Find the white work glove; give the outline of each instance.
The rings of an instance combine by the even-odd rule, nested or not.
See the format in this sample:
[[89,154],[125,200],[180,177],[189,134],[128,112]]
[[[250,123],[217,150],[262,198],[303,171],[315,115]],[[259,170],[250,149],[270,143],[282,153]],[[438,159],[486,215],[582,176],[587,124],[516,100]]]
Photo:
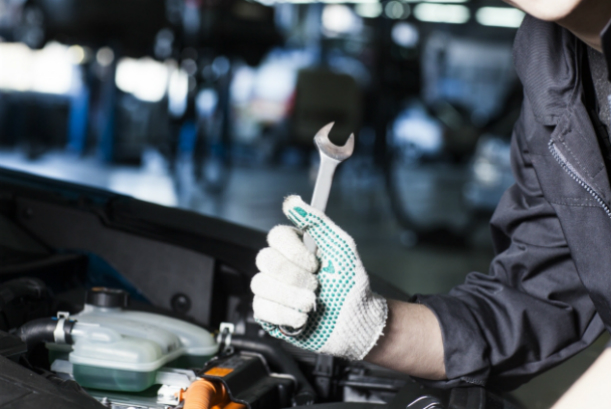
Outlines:
[[[259,252],[256,263],[261,272],[253,276],[251,288],[255,296],[253,301],[254,317],[272,336],[282,339],[304,349],[354,360],[362,360],[375,344],[382,333],[387,317],[387,304],[385,299],[371,291],[367,274],[357,253],[354,240],[330,220],[326,215],[303,202],[299,196],[288,196],[283,203],[283,212],[298,227],[276,226],[268,234],[268,247]],[[303,232],[310,234],[318,246],[317,257],[308,251],[303,243]],[[277,326],[301,327],[305,324],[305,328],[301,334],[293,337],[283,335]]]

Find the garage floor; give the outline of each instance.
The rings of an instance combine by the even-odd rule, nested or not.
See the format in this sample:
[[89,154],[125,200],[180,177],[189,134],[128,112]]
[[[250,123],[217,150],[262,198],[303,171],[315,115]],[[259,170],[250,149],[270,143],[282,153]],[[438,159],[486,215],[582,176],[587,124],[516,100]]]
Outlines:
[[[309,172],[305,169],[287,168],[258,168],[240,167],[232,169],[225,192],[215,195],[206,194],[196,189],[184,189],[177,192],[164,160],[153,151],[145,153],[143,167],[115,166],[104,165],[92,158],[75,158],[64,153],[50,153],[34,161],[28,161],[20,151],[0,151],[0,166],[27,171],[51,177],[104,188],[169,206],[179,206],[265,231],[279,223],[287,223],[280,210],[283,197],[289,194],[298,194],[309,200],[312,189]],[[415,243],[412,233],[401,230],[392,212],[381,174],[371,170],[367,163],[355,161],[359,165],[344,168],[339,174],[329,202],[327,214],[354,237],[366,268],[408,293],[431,293],[446,292],[455,285],[463,281],[465,274],[471,271],[486,271],[493,255],[485,223],[475,225],[466,245],[449,247]],[[604,336],[591,347],[567,362],[517,390],[514,394],[529,409],[548,408],[596,357],[604,346],[608,337]],[[411,180],[417,180],[421,189],[427,186],[427,178],[413,173]],[[447,192],[434,192],[434,186],[429,186],[429,191],[441,196]],[[447,210],[439,209],[437,215],[449,214]],[[417,196],[414,202],[418,208]]]

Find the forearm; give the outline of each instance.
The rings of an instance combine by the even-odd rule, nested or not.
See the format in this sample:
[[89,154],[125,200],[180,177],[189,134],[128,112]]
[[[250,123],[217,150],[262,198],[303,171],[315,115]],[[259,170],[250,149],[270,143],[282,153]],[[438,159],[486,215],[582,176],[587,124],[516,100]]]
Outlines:
[[403,302],[388,299],[388,317],[384,332],[374,347],[364,359],[369,362],[418,377],[437,380],[446,379],[443,343],[439,322],[431,310],[422,305]]
[[551,409],[566,409],[583,408],[598,409],[609,408],[611,400],[611,349],[607,348],[588,370],[582,375],[560,399]]

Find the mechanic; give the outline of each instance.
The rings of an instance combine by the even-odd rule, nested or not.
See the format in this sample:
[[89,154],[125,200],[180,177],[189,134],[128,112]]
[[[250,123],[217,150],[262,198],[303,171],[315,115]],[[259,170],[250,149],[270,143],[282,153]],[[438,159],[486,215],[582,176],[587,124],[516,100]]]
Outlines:
[[[516,70],[524,88],[523,108],[512,138],[512,162],[515,184],[504,194],[492,218],[491,229],[496,254],[488,274],[470,273],[464,282],[445,295],[415,295],[410,303],[384,299],[370,290],[369,281],[352,238],[325,215],[309,206],[296,196],[287,197],[282,210],[297,227],[275,226],[268,235],[269,246],[259,253],[256,264],[261,272],[252,279],[254,316],[270,334],[309,350],[355,360],[364,360],[416,376],[437,387],[480,385],[506,390],[514,388],[581,351],[611,327],[611,188],[609,181],[611,154],[608,96],[611,92],[599,34],[611,18],[611,0],[514,0],[508,2],[528,13],[515,38],[514,51]],[[317,257],[307,251],[302,242],[303,231],[313,236],[318,246]],[[284,336],[279,326],[298,328],[306,326],[298,336]]]

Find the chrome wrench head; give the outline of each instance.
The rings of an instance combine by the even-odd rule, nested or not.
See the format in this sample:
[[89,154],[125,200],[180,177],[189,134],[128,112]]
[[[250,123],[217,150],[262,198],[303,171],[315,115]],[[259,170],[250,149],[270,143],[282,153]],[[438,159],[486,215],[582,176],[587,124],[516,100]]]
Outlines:
[[329,140],[328,136],[335,122],[331,122],[318,131],[314,138],[314,142],[318,149],[320,154],[335,160],[341,162],[349,158],[352,154],[354,150],[355,140],[354,134],[351,134],[346,142],[343,146],[338,146],[334,144]]

